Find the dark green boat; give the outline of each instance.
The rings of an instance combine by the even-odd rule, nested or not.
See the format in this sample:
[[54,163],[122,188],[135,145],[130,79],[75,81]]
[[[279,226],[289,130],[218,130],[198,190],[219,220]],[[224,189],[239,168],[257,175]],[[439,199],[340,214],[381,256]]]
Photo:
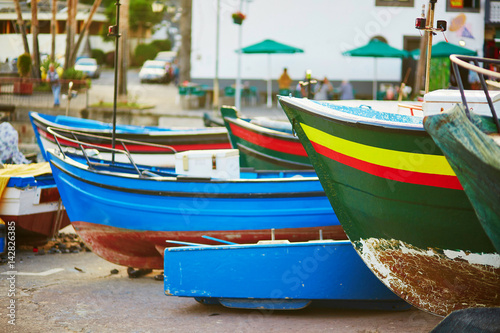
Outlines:
[[252,168],[256,170],[312,170],[313,168],[302,145],[297,137],[293,135],[291,126],[289,122],[255,118],[254,119],[238,117],[235,107],[221,107],[222,118],[227,129],[229,137],[232,147],[240,151],[240,166]]
[[[498,91],[481,91],[484,96],[488,95],[490,100],[488,104],[487,112],[480,116],[472,112],[466,112],[467,100],[467,94],[463,94],[465,101],[460,105],[456,105],[447,111],[430,115],[424,118],[424,127],[444,153],[448,161],[455,172],[472,204],[479,219],[485,231],[490,238],[497,251],[500,251],[500,127],[494,104],[500,105],[500,99]],[[484,62],[488,60],[475,57],[463,57],[452,56],[452,61],[457,64],[463,64],[462,60],[466,60],[466,65],[475,59]],[[489,75],[496,75],[500,76],[497,72]]]
[[406,301],[422,309],[443,316],[455,310],[471,307],[500,306],[500,256],[484,231],[458,179],[440,150],[423,128],[421,116],[396,113],[401,110],[396,103],[371,101],[321,102],[280,96],[280,102],[306,150],[339,220],[351,241],[369,268],[392,290]]

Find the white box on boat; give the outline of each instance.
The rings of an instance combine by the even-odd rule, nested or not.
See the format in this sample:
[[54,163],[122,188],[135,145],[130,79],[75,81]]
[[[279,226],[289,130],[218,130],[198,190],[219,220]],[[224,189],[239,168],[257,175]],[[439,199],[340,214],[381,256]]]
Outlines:
[[[437,114],[448,110],[457,103],[462,103],[460,92],[460,90],[441,89],[430,92],[424,95],[424,102],[422,106],[423,110],[425,116],[430,115]],[[491,116],[491,112],[485,95],[482,90],[466,90],[465,95],[467,103],[472,112],[479,115]],[[489,94],[496,110],[500,110],[500,91],[491,91],[490,89]]]
[[225,179],[236,179],[240,177],[239,151],[236,149],[220,149],[218,150],[196,150],[181,152],[175,154],[175,170],[177,174],[199,177],[207,177]]

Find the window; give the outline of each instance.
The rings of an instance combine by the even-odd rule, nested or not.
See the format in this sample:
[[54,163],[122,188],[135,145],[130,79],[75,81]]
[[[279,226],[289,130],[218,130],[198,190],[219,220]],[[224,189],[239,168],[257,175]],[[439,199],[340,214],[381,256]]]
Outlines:
[[446,6],[446,10],[449,12],[479,12],[480,10],[480,0],[447,0]]
[[414,0],[376,0],[375,3],[376,6],[381,6],[408,7],[414,7]]

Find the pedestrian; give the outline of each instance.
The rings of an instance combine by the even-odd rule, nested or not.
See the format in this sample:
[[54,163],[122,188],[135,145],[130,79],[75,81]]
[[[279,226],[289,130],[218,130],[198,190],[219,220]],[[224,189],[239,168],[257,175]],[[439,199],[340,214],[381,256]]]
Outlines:
[[287,72],[287,68],[284,68],[283,72],[278,81],[279,89],[282,90],[290,90],[291,83],[292,81]]
[[48,71],[46,80],[50,85],[53,93],[54,101],[54,107],[59,107],[60,103],[59,99],[61,86],[60,85],[59,76],[57,72],[53,63],[52,62],[49,66],[49,71]]
[[333,92],[333,87],[327,78],[326,76],[320,83],[316,85],[314,99],[317,100],[329,100],[328,96]]
[[354,99],[354,95],[353,88],[349,81],[345,80],[343,80],[340,87],[339,86],[340,100],[349,100]]

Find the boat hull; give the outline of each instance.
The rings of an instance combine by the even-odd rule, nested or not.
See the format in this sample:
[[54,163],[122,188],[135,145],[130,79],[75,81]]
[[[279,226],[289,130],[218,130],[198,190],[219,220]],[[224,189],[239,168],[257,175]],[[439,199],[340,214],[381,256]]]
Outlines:
[[[484,132],[488,131],[487,124],[493,129],[494,125],[491,119],[474,116],[473,123],[467,117],[463,108],[457,105],[451,109],[443,113],[426,117],[424,123],[426,130],[445,154],[447,159],[457,176],[473,206],[481,224],[493,243],[497,251],[500,251],[500,142],[498,133],[489,135]],[[497,143],[492,137],[497,137]]]
[[303,170],[312,169],[312,166],[303,147],[298,138],[291,133],[283,131],[267,128],[243,119],[238,118],[234,109],[230,108],[222,108],[223,119],[228,132],[232,147],[240,150],[240,167],[252,167],[257,170]]
[[344,113],[317,108],[313,105],[287,98],[280,98],[281,104],[308,153],[328,197],[346,233],[367,265],[391,290],[410,303],[427,311],[440,315],[445,315],[457,309],[480,306],[500,306],[500,257],[482,228],[466,195],[442,153],[422,127],[393,122],[376,121],[361,117],[352,117]]
[[323,230],[324,237],[346,238],[316,177],[305,177],[274,181],[270,179],[244,180],[216,180],[204,178],[142,178],[114,173],[99,173],[67,157],[49,151],[52,169],[63,201],[76,231],[93,250],[107,260],[121,265],[142,268],[163,268],[162,253],[166,239],[200,242],[202,234],[244,242],[270,238],[272,228],[276,229],[276,236],[300,241],[319,238],[319,230]]
[[61,229],[70,224],[70,222],[65,210],[60,200],[59,194],[55,185],[49,186],[38,187],[34,184],[23,187],[8,186],[4,191],[0,200],[0,218],[6,223],[15,222],[15,227],[16,245],[23,245],[38,246],[43,245]]
[[349,241],[326,241],[310,242],[204,246],[195,246],[176,248],[167,248],[165,252],[164,285],[166,295],[174,296],[193,297],[206,304],[219,303],[227,307],[240,308],[282,310],[298,309],[308,306],[311,302],[320,301],[325,305],[330,302],[337,306],[351,308],[357,305],[365,308],[406,309],[410,307],[380,282],[359,257]]
[[[127,143],[127,148],[132,155],[136,163],[157,166],[174,166],[174,152],[178,152],[190,150],[223,149],[231,148],[227,135],[227,131],[222,128],[171,130],[167,129],[135,126],[117,126],[116,140],[131,140],[137,142],[136,144]],[[60,116],[56,117],[30,112],[30,119],[40,148],[45,159],[47,159],[46,151],[57,147],[54,136],[47,131],[47,127],[77,131],[81,133],[77,138],[91,144],[111,148],[112,129],[111,125],[94,121],[82,120],[78,118]],[[59,140],[60,145],[66,149],[80,149],[74,142]],[[171,148],[142,145],[140,143],[147,143],[170,146]],[[101,155],[103,159],[111,160],[111,155],[103,152]],[[89,135],[97,135],[107,139],[94,138]],[[122,149],[121,145],[117,145],[116,149]],[[128,162],[127,159],[120,162]],[[118,158],[122,157],[119,153]]]

